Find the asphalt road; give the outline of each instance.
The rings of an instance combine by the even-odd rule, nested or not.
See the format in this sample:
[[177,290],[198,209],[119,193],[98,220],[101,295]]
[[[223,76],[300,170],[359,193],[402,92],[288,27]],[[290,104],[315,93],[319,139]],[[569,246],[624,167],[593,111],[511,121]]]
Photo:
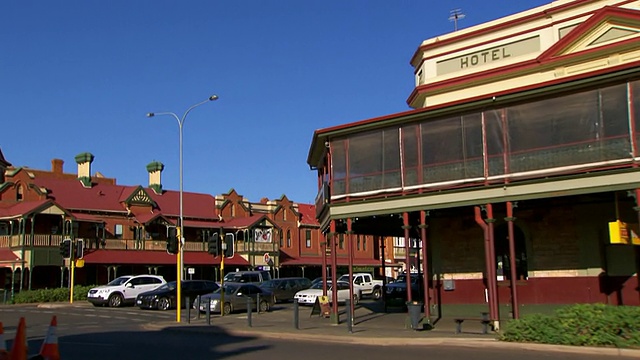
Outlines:
[[4,325],[5,339],[11,344],[20,317],[26,318],[29,354],[37,354],[53,315],[57,316],[57,330],[60,353],[63,360],[72,360],[181,359],[282,359],[327,360],[349,359],[384,360],[428,358],[448,360],[459,359],[520,359],[524,360],[543,359],[608,359],[601,355],[593,356],[573,354],[512,349],[428,346],[388,346],[324,343],[320,338],[315,341],[303,341],[292,339],[263,338],[251,335],[232,335],[221,330],[215,333],[174,327],[161,330],[146,330],[145,324],[175,320],[175,312],[147,311],[133,307],[119,308],[96,308],[88,306],[52,308],[39,308],[33,305],[0,306],[0,318]]

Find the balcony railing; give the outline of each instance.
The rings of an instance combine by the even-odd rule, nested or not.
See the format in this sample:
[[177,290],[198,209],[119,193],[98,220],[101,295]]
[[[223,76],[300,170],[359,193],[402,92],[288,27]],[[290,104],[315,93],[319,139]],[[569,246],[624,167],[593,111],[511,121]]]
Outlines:
[[[83,238],[85,248],[115,250],[166,250],[166,240],[107,239],[103,241]],[[18,248],[23,246],[23,237],[25,247],[59,247],[60,243],[64,237],[60,235],[39,234],[33,235],[28,234],[26,235],[0,235],[0,248]],[[273,252],[278,251],[278,247],[276,243],[253,243],[237,242],[235,252]],[[184,251],[196,252],[203,251],[207,251],[207,244],[202,242],[194,242],[186,241],[184,247]]]

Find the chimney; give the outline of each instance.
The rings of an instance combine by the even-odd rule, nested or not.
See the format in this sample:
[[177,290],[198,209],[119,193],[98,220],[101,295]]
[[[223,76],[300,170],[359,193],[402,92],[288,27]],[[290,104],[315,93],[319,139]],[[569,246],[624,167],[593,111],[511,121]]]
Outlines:
[[51,162],[52,166],[52,170],[51,171],[55,174],[62,174],[63,172],[63,167],[64,161],[60,159],[52,159]]
[[163,163],[156,161],[152,161],[154,162],[149,163],[146,168],[149,173],[149,188],[153,189],[156,194],[162,194],[161,172],[163,171],[164,167]]
[[75,160],[78,165],[78,175],[77,173],[78,178],[82,183],[84,187],[91,188],[91,164],[94,160],[94,156],[90,153],[86,152],[75,156]]

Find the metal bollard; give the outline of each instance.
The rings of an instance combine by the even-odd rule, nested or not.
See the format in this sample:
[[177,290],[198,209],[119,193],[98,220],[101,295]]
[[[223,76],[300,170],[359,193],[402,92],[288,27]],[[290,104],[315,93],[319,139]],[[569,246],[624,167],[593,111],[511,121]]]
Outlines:
[[247,296],[247,323],[248,327],[252,327],[252,301],[251,297]]
[[208,298],[207,301],[206,307],[206,311],[207,325],[209,325],[211,324],[210,319],[211,321],[211,312],[210,310],[211,298]]
[[349,333],[353,333],[352,326],[353,324],[351,310],[351,301],[350,299],[346,299],[345,301],[345,305],[347,318],[347,328]]
[[199,321],[200,317],[200,312],[199,307],[201,303],[201,296],[199,295],[197,295],[196,300],[196,304],[197,304],[196,308],[197,312],[197,318]]
[[297,299],[294,299],[293,303],[294,319],[294,327],[297,331],[299,328],[299,304]]
[[187,295],[185,303],[186,305],[186,311],[187,323],[190,324],[191,317],[190,314],[191,309],[190,302],[190,297],[188,296]]

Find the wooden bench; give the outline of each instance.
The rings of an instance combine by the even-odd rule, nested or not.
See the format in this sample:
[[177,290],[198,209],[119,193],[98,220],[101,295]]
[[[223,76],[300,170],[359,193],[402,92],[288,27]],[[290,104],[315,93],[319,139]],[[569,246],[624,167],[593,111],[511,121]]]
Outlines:
[[482,325],[482,334],[488,334],[489,325],[493,322],[486,317],[478,318],[473,318],[469,317],[465,318],[459,317],[458,318],[454,318],[454,322],[456,323],[455,333],[459,335],[462,331],[462,323],[465,321],[476,321],[481,323]]

